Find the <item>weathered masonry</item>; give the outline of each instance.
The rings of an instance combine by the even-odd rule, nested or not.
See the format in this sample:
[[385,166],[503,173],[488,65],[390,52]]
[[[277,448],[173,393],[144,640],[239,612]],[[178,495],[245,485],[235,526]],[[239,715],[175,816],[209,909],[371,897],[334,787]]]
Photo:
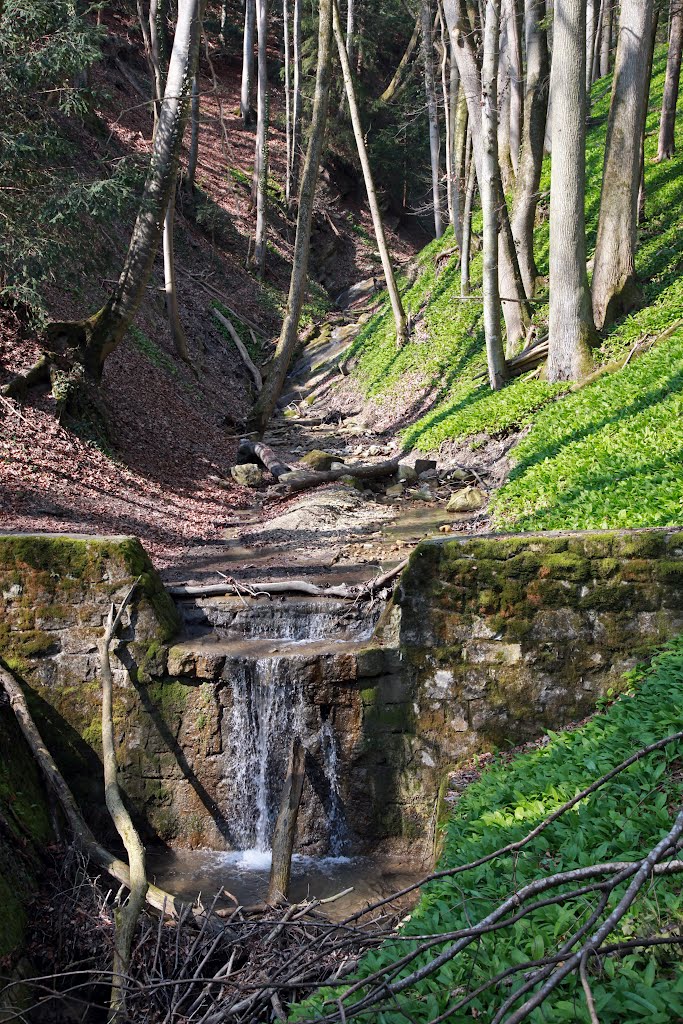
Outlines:
[[[521,742],[584,716],[652,648],[683,629],[683,529],[480,537],[419,544],[378,627],[351,624],[340,602],[280,600],[250,605],[222,597],[183,608],[185,627],[140,544],[132,538],[0,536],[0,655],[24,682],[36,720],[94,828],[106,839],[109,827],[101,792],[99,682],[96,644],[108,607],[140,575],[142,584],[118,648],[115,713],[122,784],[148,834],[178,845],[235,845],[235,806],[244,782],[235,747],[236,700],[243,698],[254,712],[256,687],[274,716],[273,743],[281,742],[283,730],[299,729],[312,754],[299,824],[298,847],[318,854],[330,849],[332,820],[341,813],[346,850],[431,857],[438,791],[446,768],[474,751]],[[0,755],[0,789],[22,786]],[[325,743],[334,745],[334,780],[325,761]],[[269,700],[269,687],[279,687],[279,704]],[[234,641],[235,622],[246,639]]]

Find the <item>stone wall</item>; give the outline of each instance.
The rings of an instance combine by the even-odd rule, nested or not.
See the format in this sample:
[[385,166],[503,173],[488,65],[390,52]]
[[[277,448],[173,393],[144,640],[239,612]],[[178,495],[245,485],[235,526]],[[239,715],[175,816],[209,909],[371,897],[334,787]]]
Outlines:
[[[415,734],[410,758],[398,774],[413,781],[413,793],[436,793],[445,768],[478,751],[515,745],[588,715],[600,697],[624,686],[623,674],[644,659],[652,648],[683,630],[683,530],[644,530],[640,531],[483,536],[457,540],[436,540],[419,544],[402,579],[383,635],[398,647],[411,696]],[[414,812],[426,828],[432,812],[430,801],[421,807],[419,796]]]

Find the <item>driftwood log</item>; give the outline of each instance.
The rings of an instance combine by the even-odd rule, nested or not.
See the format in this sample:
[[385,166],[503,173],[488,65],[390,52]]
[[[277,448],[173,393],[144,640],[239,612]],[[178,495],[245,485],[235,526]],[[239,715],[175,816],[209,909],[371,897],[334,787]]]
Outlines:
[[268,904],[275,906],[286,901],[291,877],[291,865],[298,813],[304,784],[305,770],[306,750],[298,737],[294,737],[290,749],[286,779],[282,794],[280,807],[274,830],[272,842],[272,858],[267,900]]
[[294,470],[281,475],[278,482],[285,485],[291,491],[297,491],[320,484],[333,482],[348,476],[361,480],[369,480],[386,478],[394,475],[398,471],[399,457],[373,464],[357,463],[346,465],[340,468],[326,471]]
[[321,587],[304,580],[282,580],[262,583],[239,584],[232,582],[204,585],[178,585],[167,588],[167,592],[174,597],[247,596],[256,597],[267,597],[277,594],[303,594],[319,597],[335,597],[357,601],[370,598],[383,589],[406,568],[409,562],[407,558],[389,570],[360,585],[349,585],[343,584],[326,587]]
[[249,462],[255,459],[261,462],[278,481],[284,474],[291,472],[291,467],[281,461],[279,456],[267,445],[259,441],[255,441],[248,438],[242,438],[239,443],[238,460],[245,462]]
[[253,362],[245,346],[229,318],[215,308],[213,308],[213,315],[223,327],[227,330],[237,349],[254,382],[257,392],[261,392],[263,385],[262,376],[259,369]]

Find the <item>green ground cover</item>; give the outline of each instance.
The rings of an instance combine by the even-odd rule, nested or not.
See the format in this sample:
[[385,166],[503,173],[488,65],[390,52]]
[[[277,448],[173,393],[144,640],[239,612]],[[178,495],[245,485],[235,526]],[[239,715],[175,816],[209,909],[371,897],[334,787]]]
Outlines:
[[[459,270],[454,259],[438,272],[434,257],[454,243],[449,231],[444,239],[427,247],[420,256],[421,272],[414,284],[403,289],[408,312],[422,315],[410,344],[396,351],[390,313],[387,305],[362,330],[353,348],[359,359],[354,373],[368,396],[380,399],[390,394],[409,373],[420,374],[431,396],[429,410],[402,432],[405,449],[435,450],[444,441],[483,434],[502,435],[526,426],[530,431],[515,451],[516,469],[493,503],[494,521],[498,528],[608,527],[679,524],[683,519],[681,447],[675,420],[680,419],[683,363],[683,326],[616,374],[603,376],[574,394],[527,374],[494,395],[486,382],[481,303],[459,300]],[[683,155],[663,164],[654,164],[666,58],[664,47],[656,55],[647,126],[646,155],[647,222],[641,227],[637,264],[645,305],[612,327],[595,357],[603,364],[626,354],[638,340],[655,339],[683,316]],[[594,249],[611,81],[607,78],[595,86],[587,146],[587,224],[589,257]],[[547,273],[549,164],[545,166],[541,189],[540,223],[537,229],[537,257],[541,273]],[[480,291],[481,258],[478,253],[472,262],[473,293]],[[542,333],[547,309],[540,301],[534,316]],[[679,151],[683,151],[683,121],[677,127]]]
[[[364,957],[357,978],[387,968],[419,944],[418,936],[425,937],[468,927],[485,916],[516,889],[541,876],[590,864],[641,859],[669,830],[683,796],[683,783],[680,770],[683,745],[678,741],[639,760],[557,820],[519,852],[429,884],[399,939]],[[631,691],[576,731],[550,735],[549,744],[486,770],[479,781],[468,787],[447,822],[441,869],[464,865],[524,837],[538,824],[591,783],[643,747],[683,729],[683,637],[656,657],[649,668],[631,676]],[[504,930],[490,933],[389,1003],[353,1020],[369,1024],[427,1023],[503,969],[552,955],[594,910],[599,896],[593,893],[540,908]],[[683,1017],[683,960],[675,947],[669,946],[629,951],[593,960],[589,972],[600,1024],[668,1024]],[[683,909],[680,875],[647,884],[609,938],[610,943],[673,932],[680,935]],[[580,982],[574,974],[562,982],[547,1004],[530,1015],[531,1024],[590,1021]],[[490,1022],[499,1006],[523,980],[523,971],[447,1017],[449,1024],[477,1019]],[[323,993],[294,1010],[292,1020],[314,1020],[335,1009],[339,991]],[[627,887],[625,882],[612,893],[606,913],[618,902]],[[423,952],[399,977],[428,961]],[[442,943],[431,950],[431,957],[446,947]],[[325,994],[335,1001],[323,1006]]]

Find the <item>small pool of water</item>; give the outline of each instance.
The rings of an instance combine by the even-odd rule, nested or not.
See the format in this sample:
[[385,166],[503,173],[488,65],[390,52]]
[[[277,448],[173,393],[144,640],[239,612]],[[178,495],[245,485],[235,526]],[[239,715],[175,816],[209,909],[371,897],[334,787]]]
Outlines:
[[[147,858],[149,879],[163,888],[187,900],[195,899],[200,893],[205,906],[210,905],[215,895],[222,890],[227,890],[242,906],[264,901],[267,891],[270,867],[270,853],[254,850],[226,852],[202,850],[169,852],[149,850]],[[416,882],[422,875],[408,868],[383,866],[368,858],[329,857],[317,858],[294,855],[292,867],[292,880],[289,898],[293,903],[308,898],[324,899],[352,887],[352,892],[324,907],[325,914],[333,920],[340,920],[362,908]],[[220,906],[235,905],[227,895],[220,899]],[[412,899],[402,899],[401,905],[409,906],[417,897],[417,889]]]

